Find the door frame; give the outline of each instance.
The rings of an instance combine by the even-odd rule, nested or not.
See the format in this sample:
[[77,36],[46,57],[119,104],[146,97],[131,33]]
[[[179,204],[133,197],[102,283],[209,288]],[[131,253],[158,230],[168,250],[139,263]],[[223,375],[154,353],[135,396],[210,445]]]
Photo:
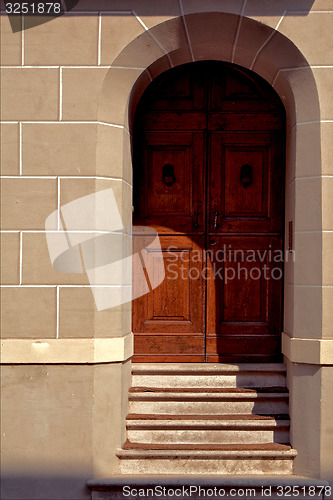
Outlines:
[[[287,116],[286,145],[286,214],[285,241],[288,242],[288,222],[293,221],[293,249],[296,249],[298,262],[290,262],[286,267],[283,348],[294,425],[291,430],[291,444],[299,451],[295,464],[295,474],[323,477],[323,447],[319,446],[314,450],[312,445],[314,436],[312,423],[314,408],[324,418],[322,401],[330,397],[328,390],[315,384],[309,386],[307,375],[311,376],[314,368],[324,375],[328,364],[333,364],[328,345],[325,357],[318,347],[318,342],[324,347],[333,341],[325,340],[323,299],[325,290],[322,284],[323,251],[316,253],[316,268],[312,267],[314,239],[313,234],[299,236],[298,230],[310,230],[313,219],[313,201],[317,209],[315,242],[321,250],[323,243],[323,228],[321,215],[322,201],[316,198],[316,193],[303,189],[301,183],[292,181],[305,174],[321,180],[321,147],[326,156],[331,143],[321,141],[321,120],[318,89],[322,82],[317,71],[313,71],[302,52],[303,42],[297,45],[280,31],[269,26],[264,15],[258,21],[240,14],[236,3],[228,13],[223,12],[222,3],[218,10],[207,12],[178,13],[174,17],[164,20],[154,18],[144,33],[134,37],[114,60],[103,82],[98,108],[97,153],[96,172],[104,175],[106,161],[109,166],[109,174],[120,181],[120,195],[124,216],[130,225],[132,206],[130,188],[132,181],[131,134],[135,109],[144,90],[154,78],[172,66],[198,60],[220,60],[234,62],[256,72],[272,85],[283,101]],[[111,360],[124,363],[124,375],[121,379],[120,389],[126,395],[129,382],[131,351],[130,329],[131,313],[127,307],[122,312],[125,327],[122,334],[117,336],[124,345]],[[301,333],[306,318],[298,314],[299,307],[307,304],[301,293],[300,283],[315,284],[314,289],[309,290],[312,315],[306,339]],[[322,435],[317,428],[315,438],[320,444],[328,426],[322,425]],[[309,469],[307,457],[312,455],[316,470]],[[223,38],[223,43],[218,43],[215,36],[218,31]],[[299,405],[299,393],[302,392],[302,405]],[[296,158],[302,159],[301,164],[296,165]],[[125,417],[123,423],[123,436],[125,436]],[[263,41],[258,51],[258,40]],[[301,385],[304,378],[307,386]],[[296,411],[299,406],[302,414]]]

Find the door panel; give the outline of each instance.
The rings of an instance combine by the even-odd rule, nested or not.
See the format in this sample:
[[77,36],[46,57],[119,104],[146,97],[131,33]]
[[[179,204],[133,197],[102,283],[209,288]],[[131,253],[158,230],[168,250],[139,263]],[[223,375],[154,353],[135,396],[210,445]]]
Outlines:
[[203,362],[206,360],[205,355],[205,350],[204,339],[199,335],[175,335],[165,334],[164,336],[142,335],[137,334],[134,338],[134,355],[132,359],[133,362],[164,362],[168,363],[187,362]]
[[187,67],[179,67],[175,73],[172,81],[162,78],[156,83],[150,103],[150,109],[162,111],[187,111],[191,112],[200,110],[205,112],[205,75],[197,65],[189,74]]
[[[213,133],[211,135],[211,170],[210,193],[210,232],[249,233],[281,232],[283,217],[282,194],[281,144],[279,136],[271,133]],[[243,166],[247,166],[250,171],[249,178],[241,176],[248,171],[242,171]],[[218,226],[214,228],[215,214],[218,213]],[[248,180],[249,185],[242,184],[242,180]]]
[[206,131],[206,114],[197,112],[164,112],[156,112],[152,111],[143,117],[143,125],[146,129],[153,130],[163,130],[172,132],[176,130],[183,131]]
[[[186,360],[193,355],[204,357],[205,350],[204,319],[204,282],[203,278],[204,268],[204,240],[202,236],[174,236],[160,235],[160,241],[165,266],[165,279],[160,285],[149,293],[135,300],[133,310],[133,328],[135,332],[135,352],[134,361],[142,360],[145,355],[150,361],[157,361],[163,356],[174,354],[178,360]],[[147,259],[147,266],[153,267],[154,249],[149,249]]]
[[282,126],[282,122],[281,115],[277,113],[265,113],[267,112],[259,113],[241,112],[239,113],[210,113],[208,116],[208,129],[214,131],[252,131],[275,130],[281,130]]
[[[210,246],[207,256],[208,277],[207,282],[207,355],[223,355],[225,360],[229,356],[231,361],[235,355],[245,360],[253,357],[253,351],[259,352],[264,344],[268,348],[267,354],[274,355],[270,350],[278,345],[281,328],[281,307],[282,283],[281,242],[280,238],[259,236],[254,238],[242,236],[228,237],[215,235],[210,238]],[[247,354],[242,352],[242,346],[245,342],[247,346],[253,340],[253,345]],[[219,345],[223,345],[223,351],[213,351]]]
[[140,197],[140,213],[144,224],[153,227],[161,233],[191,233],[195,224],[204,232],[205,182],[204,151],[204,136],[200,133],[192,133],[148,132],[145,137],[144,165],[142,170],[144,191],[147,195]]
[[280,338],[269,336],[257,336],[254,334],[251,336],[246,336],[235,338],[231,336],[215,337],[211,337],[207,336],[206,345],[206,362],[216,363],[217,362],[237,363],[242,362],[246,363],[261,362],[277,362],[281,361],[280,346]]
[[243,69],[234,67],[228,65],[224,67],[224,71],[216,71],[211,75],[210,82],[210,101],[209,110],[213,112],[223,112],[228,111],[235,113],[247,111],[254,112],[260,112],[270,110],[276,110],[277,106],[276,98],[272,94],[270,87],[266,82],[259,81],[254,74],[250,74]]

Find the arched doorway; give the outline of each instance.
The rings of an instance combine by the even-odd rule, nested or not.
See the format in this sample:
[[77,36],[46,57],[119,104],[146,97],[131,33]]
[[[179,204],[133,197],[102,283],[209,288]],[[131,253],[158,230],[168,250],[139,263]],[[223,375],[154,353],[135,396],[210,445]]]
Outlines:
[[[134,130],[134,225],[151,226],[158,231],[165,259],[166,276],[161,286],[133,302],[134,361],[143,362],[267,362],[281,360],[280,339],[282,328],[283,244],[284,216],[284,110],[276,93],[264,80],[248,70],[228,63],[205,61],[181,66],[163,73],[147,88],[137,108]],[[148,253],[147,259],[154,259],[153,251]]]

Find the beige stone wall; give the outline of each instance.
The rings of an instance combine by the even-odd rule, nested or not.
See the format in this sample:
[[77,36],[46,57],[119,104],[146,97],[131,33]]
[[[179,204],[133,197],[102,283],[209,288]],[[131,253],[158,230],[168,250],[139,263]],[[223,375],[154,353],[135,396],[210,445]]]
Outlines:
[[[96,315],[85,274],[60,273],[52,269],[43,232],[46,217],[59,206],[82,196],[110,187],[114,189],[120,210],[127,224],[131,216],[131,161],[127,114],[129,97],[134,84],[140,76],[142,91],[156,74],[176,64],[210,57],[224,59],[249,67],[268,79],[279,93],[287,109],[288,128],[287,141],[287,205],[286,222],[294,220],[294,236],[297,261],[286,268],[286,298],[294,304],[294,308],[286,308],[285,330],[288,335],[304,338],[331,338],[331,318],[332,280],[330,262],[332,219],[331,201],[332,187],[332,168],[329,148],[332,125],[332,113],[329,89],[332,74],[330,64],[330,27],[333,14],[328,6],[315,1],[309,13],[300,1],[294,13],[286,11],[288,4],[276,6],[248,1],[243,13],[239,2],[206,2],[204,10],[197,1],[183,1],[183,12],[175,1],[160,9],[139,1],[126,4],[126,11],[94,13],[89,2],[79,2],[76,12],[15,34],[11,33],[8,18],[1,15],[3,56],[2,85],[2,174],[2,230],[2,284],[11,287],[3,291],[3,334],[7,337],[105,337],[130,333],[130,324],[118,321],[122,311],[110,311]],[[210,25],[213,18],[202,10],[227,12],[214,17],[216,30],[210,29],[208,43],[206,30],[197,28],[198,23]],[[289,37],[305,57],[291,52],[285,37]],[[20,317],[14,317],[13,302],[22,305]],[[251,20],[261,23],[254,37],[254,24]],[[228,32],[217,28],[224,23],[228,25]],[[182,12],[186,15],[184,23],[178,21]],[[319,38],[323,50],[312,41]],[[27,28],[32,21],[27,17],[24,22]],[[276,52],[278,44],[284,49]],[[236,17],[242,13],[246,18]]]
[[[333,111],[329,88],[332,82],[332,30],[333,6],[329,0],[297,1],[254,0],[160,1],[137,0],[113,1],[112,6],[104,0],[80,0],[72,13],[31,28],[32,19],[24,18],[25,30],[12,34],[6,14],[1,16],[2,94],[1,202],[2,208],[1,268],[2,294],[2,333],[6,342],[4,351],[10,363],[47,362],[51,367],[25,365],[5,368],[3,408],[7,409],[5,452],[9,453],[8,464],[23,463],[29,454],[46,467],[76,465],[94,475],[107,475],[117,470],[113,449],[124,437],[124,420],[130,365],[121,363],[130,357],[130,348],[105,343],[111,338],[125,337],[131,332],[131,310],[127,305],[98,312],[85,274],[60,273],[52,268],[47,249],[44,224],[47,216],[61,205],[85,195],[112,187],[125,225],[130,223],[132,202],[131,125],[137,102],[151,80],[170,67],[197,60],[210,59],[224,60],[245,66],[263,76],[276,90],[285,106],[287,115],[286,176],[286,242],[289,221],[293,221],[296,259],[287,263],[285,270],[285,341],[293,422],[292,443],[299,451],[297,471],[327,478],[332,469],[330,459],[331,440],[329,389],[332,367],[333,232],[332,198],[333,190],[332,143]],[[30,434],[24,457],[18,443],[26,437],[26,428],[10,416],[15,413],[14,402],[36,427],[39,415],[32,403],[46,404],[48,418],[43,414],[47,447],[40,448],[41,433]],[[76,394],[85,411],[71,410],[72,394]],[[67,427],[57,437],[61,412],[66,415]],[[72,426],[76,452],[66,445],[65,435],[70,440]],[[108,357],[115,365],[88,366],[84,363],[106,362]],[[94,410],[93,394],[100,394],[101,406]],[[111,404],[115,397],[122,410],[116,415]],[[91,338],[101,339],[102,344],[91,344]],[[51,457],[53,446],[56,451],[55,463]],[[19,387],[14,398],[12,386]],[[63,343],[72,338],[75,344]],[[64,396],[57,392],[64,387]]]
[[20,364],[3,366],[1,372],[1,411],[2,433],[1,445],[2,467],[2,498],[43,498],[76,499],[91,498],[85,488],[86,479],[96,476],[107,476],[118,472],[118,464],[114,450],[122,445],[125,438],[123,422],[127,412],[127,402],[129,378],[128,363],[80,364]]
[[[131,214],[131,173],[130,150],[122,147],[123,128],[98,122],[97,111],[102,85],[109,68],[100,61],[100,19],[97,14],[63,17],[19,33],[12,34],[7,16],[1,16],[2,68],[2,103],[1,194],[2,222],[1,255],[1,307],[2,361],[10,363],[2,368],[2,469],[4,476],[2,487],[3,498],[46,498],[50,495],[59,498],[90,498],[85,486],[86,479],[96,476],[106,476],[119,472],[115,449],[124,443],[130,368],[131,344],[131,313],[129,304],[98,312],[85,274],[60,273],[52,268],[45,235],[45,221],[50,213],[64,204],[91,193],[112,187],[124,225],[129,225]],[[24,21],[26,28],[31,20],[26,17]],[[97,152],[97,136],[101,147]]]
[[[123,318],[124,306],[97,313],[86,274],[59,273],[52,268],[48,252],[45,234],[45,221],[49,214],[64,204],[86,195],[109,188],[113,189],[124,224],[129,225],[131,214],[131,184],[130,151],[121,149],[123,128],[98,122],[97,111],[102,85],[109,68],[101,59],[101,36],[107,37],[110,21],[115,17],[105,16],[101,27],[101,17],[94,13],[90,15],[71,15],[58,18],[15,34],[11,33],[8,16],[1,16],[3,58],[1,102],[2,138],[1,158],[3,179],[1,185],[2,223],[3,237],[1,243],[2,260],[1,281],[4,286],[2,301],[2,335],[6,338],[70,338],[109,337],[129,334],[131,323]],[[111,59],[116,48],[110,49],[106,44],[102,54],[110,54]],[[27,29],[33,18],[25,17],[24,25]],[[123,159],[126,155],[128,165],[124,170]],[[97,136],[101,146],[97,153]],[[136,18],[132,16],[139,27],[144,30]]]
[[[325,478],[331,482],[333,481],[332,442],[333,429],[332,414],[332,395],[333,371],[331,366],[320,366],[316,364],[292,363],[286,358],[288,374],[288,385],[290,393],[290,403],[291,433],[294,444],[298,451],[298,455],[295,460],[294,469],[295,474],[304,475],[311,477]],[[312,400],[309,401],[309,394]]]

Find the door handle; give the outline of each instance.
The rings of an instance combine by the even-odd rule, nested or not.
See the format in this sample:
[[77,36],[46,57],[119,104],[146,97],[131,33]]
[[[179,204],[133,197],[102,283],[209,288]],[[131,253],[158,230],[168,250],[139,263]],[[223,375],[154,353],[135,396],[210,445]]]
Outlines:
[[217,230],[219,227],[218,221],[219,213],[218,211],[215,211],[214,216],[214,230]]
[[195,229],[198,229],[199,225],[199,211],[195,211],[194,214],[195,219],[194,224]]

